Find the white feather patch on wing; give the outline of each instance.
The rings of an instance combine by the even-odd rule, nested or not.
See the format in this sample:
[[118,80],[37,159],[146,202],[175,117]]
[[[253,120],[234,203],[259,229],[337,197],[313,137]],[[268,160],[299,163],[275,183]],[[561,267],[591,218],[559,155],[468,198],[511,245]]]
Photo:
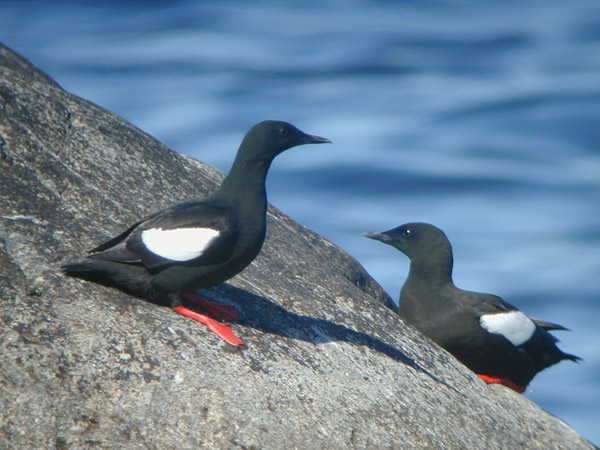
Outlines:
[[149,251],[164,258],[176,261],[188,261],[199,257],[208,246],[220,235],[219,231],[208,228],[183,228],[171,229],[154,228],[142,231],[141,238],[143,243]]
[[513,345],[518,346],[530,339],[536,328],[535,323],[524,313],[520,311],[513,311],[509,312],[484,315],[480,317],[480,323],[482,327],[490,333],[499,334],[503,336],[510,341]]

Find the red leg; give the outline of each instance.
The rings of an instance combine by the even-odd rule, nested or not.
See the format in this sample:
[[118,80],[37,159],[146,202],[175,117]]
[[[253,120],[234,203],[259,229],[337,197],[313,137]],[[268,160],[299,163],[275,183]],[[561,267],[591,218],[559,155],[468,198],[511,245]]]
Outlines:
[[209,301],[200,296],[189,293],[184,293],[182,296],[183,299],[202,307],[207,312],[217,319],[225,321],[238,321],[239,319],[236,309],[232,306]]
[[229,344],[237,347],[245,345],[233,332],[229,326],[223,323],[215,321],[216,320],[180,305],[173,307],[173,311],[197,321],[207,326],[210,330],[216,334]]
[[489,384],[502,384],[519,393],[525,392],[527,386],[521,386],[517,385],[509,379],[505,378],[497,377],[481,374],[477,374],[482,380]]

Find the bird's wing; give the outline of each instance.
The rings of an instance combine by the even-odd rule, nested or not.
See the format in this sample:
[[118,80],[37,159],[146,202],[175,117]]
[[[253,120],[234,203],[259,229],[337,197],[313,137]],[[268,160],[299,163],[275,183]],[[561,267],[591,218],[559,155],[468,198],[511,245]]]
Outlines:
[[230,208],[206,202],[194,202],[177,205],[154,214],[133,225],[123,233],[92,250],[91,258],[126,263],[141,263],[150,268],[171,264],[210,265],[226,262],[232,255],[238,236],[237,217]]
[[196,202],[178,205],[162,211],[142,222],[132,231],[126,241],[126,249],[138,255],[146,267],[153,268],[174,263],[196,265],[212,265],[225,262],[232,256],[238,236],[237,216],[231,208],[206,202]]
[[506,302],[499,297],[491,294],[471,293],[468,297],[476,311],[481,328],[490,333],[502,336],[510,342],[517,347],[530,340],[538,328],[536,323],[524,313],[512,305]]
[[[499,297],[489,294],[483,294],[488,309],[487,313],[498,313],[516,311],[520,311],[515,306],[505,301]],[[530,320],[534,322],[539,327],[548,331],[569,331],[571,330],[559,324],[528,316]]]
[[91,250],[90,249],[90,253],[97,253],[102,252],[117,246],[127,238],[135,228],[139,226],[141,222],[137,222],[122,233],[114,238],[109,240]]
[[462,290],[464,301],[468,303],[470,307],[479,312],[485,314],[491,314],[515,311],[518,311],[518,308],[506,302],[500,297],[495,295]]
[[544,320],[531,317],[529,318],[536,323],[536,325],[545,330],[550,331],[571,331],[570,329],[563,326],[562,325],[550,322]]

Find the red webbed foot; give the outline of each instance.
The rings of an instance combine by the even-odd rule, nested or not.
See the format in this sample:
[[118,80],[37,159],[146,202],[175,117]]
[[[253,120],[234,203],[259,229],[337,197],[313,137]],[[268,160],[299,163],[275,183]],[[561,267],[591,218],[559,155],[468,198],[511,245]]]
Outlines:
[[233,306],[209,301],[202,297],[191,293],[185,293],[181,296],[184,300],[201,307],[215,318],[219,320],[228,321],[238,321],[239,317],[236,310]]
[[477,374],[477,376],[487,383],[490,384],[501,384],[508,387],[513,390],[519,393],[525,392],[527,386],[520,386],[516,384],[510,380],[506,378],[497,377],[488,375],[481,374]]
[[230,345],[238,347],[245,345],[233,332],[229,326],[223,323],[217,321],[205,315],[193,310],[189,309],[181,305],[173,307],[174,311],[184,316],[188,317],[201,323],[208,327],[213,332]]

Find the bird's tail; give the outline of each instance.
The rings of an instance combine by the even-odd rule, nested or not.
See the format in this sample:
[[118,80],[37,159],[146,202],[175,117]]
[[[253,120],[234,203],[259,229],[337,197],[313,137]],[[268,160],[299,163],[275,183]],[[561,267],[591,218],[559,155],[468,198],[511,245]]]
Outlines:
[[136,296],[144,298],[148,298],[150,293],[151,283],[151,276],[143,266],[134,264],[124,264],[100,260],[90,260],[87,261],[68,264],[61,266],[61,270],[65,275],[89,281],[110,287],[115,287],[123,291]]
[[114,281],[107,271],[101,269],[95,261],[87,261],[78,263],[66,264],[60,267],[64,275],[86,280],[105,285],[113,285]]
[[575,355],[562,352],[562,359],[565,359],[573,361],[578,363],[583,360],[582,358]]

